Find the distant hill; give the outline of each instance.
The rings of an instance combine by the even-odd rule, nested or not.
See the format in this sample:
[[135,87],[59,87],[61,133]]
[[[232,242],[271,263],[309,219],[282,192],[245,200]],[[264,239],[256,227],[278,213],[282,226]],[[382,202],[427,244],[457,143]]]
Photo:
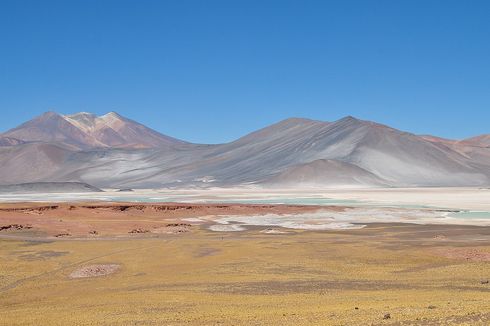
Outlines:
[[326,185],[340,187],[361,187],[384,186],[388,186],[389,184],[375,175],[352,164],[344,162],[332,160],[315,160],[315,161],[294,166],[287,168],[282,172],[262,182],[265,186],[282,188],[285,187],[314,187],[323,187]]
[[39,182],[35,183],[28,183],[9,185],[4,185],[0,186],[0,193],[18,194],[27,193],[71,193],[94,192],[102,192],[102,190],[98,188],[92,186],[85,183],[71,182]]
[[485,134],[487,135],[482,135],[471,138],[464,140],[464,144],[465,143],[469,145],[485,147],[490,147],[490,134]]

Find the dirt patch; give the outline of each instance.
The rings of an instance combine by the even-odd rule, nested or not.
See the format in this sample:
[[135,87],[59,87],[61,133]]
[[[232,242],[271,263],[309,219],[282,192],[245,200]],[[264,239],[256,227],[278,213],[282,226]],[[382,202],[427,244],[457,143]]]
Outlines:
[[19,257],[20,259],[28,261],[45,260],[51,258],[61,257],[66,255],[70,253],[67,251],[39,251],[37,252],[27,252]]
[[433,251],[437,254],[437,255],[452,259],[457,259],[473,261],[480,262],[485,262],[490,261],[490,251],[474,248],[440,248]]
[[0,226],[0,231],[17,230],[30,229],[33,227],[30,225],[15,224],[12,224],[8,225]]
[[152,233],[167,234],[176,234],[189,232],[192,226],[191,224],[183,223],[169,223],[162,227],[156,228],[151,231]]
[[120,269],[120,265],[116,264],[99,264],[95,265],[91,265],[82,267],[72,272],[69,277],[73,279],[78,278],[86,278],[99,277],[109,275],[114,273]]
[[53,236],[57,238],[69,237],[72,235],[69,233],[65,232],[63,233],[59,233]]
[[131,234],[138,234],[151,232],[149,230],[140,228],[135,228],[137,229],[133,229],[127,233]]
[[210,256],[214,255],[222,251],[220,249],[208,247],[203,247],[205,248],[200,248],[195,252],[194,257],[199,258]]
[[2,212],[20,212],[30,214],[40,214],[43,212],[51,210],[55,210],[59,208],[59,205],[50,205],[48,206],[27,207],[16,207],[0,208],[1,213]]

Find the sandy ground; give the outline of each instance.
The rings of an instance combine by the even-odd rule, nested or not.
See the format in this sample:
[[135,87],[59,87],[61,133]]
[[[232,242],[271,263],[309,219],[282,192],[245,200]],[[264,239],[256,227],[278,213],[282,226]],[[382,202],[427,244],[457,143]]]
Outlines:
[[[373,224],[361,230],[331,231],[290,231],[286,234],[265,234],[262,228],[234,233],[218,233],[202,228],[190,232],[159,237],[93,241],[64,239],[32,241],[0,240],[0,325],[299,325],[488,325],[490,321],[490,263],[487,259],[490,252],[489,228],[465,226],[426,226],[403,224]],[[106,273],[106,266],[120,266],[114,274]],[[101,275],[97,277],[73,278],[73,275]]]
[[350,208],[283,205],[207,204],[154,204],[100,203],[28,203],[5,204],[0,206],[0,325],[442,325],[490,325],[490,227],[463,225],[419,225],[404,223],[370,223],[359,229],[313,231],[254,225],[238,232],[216,232],[208,229],[221,216],[301,214],[314,213],[319,209],[340,213]]

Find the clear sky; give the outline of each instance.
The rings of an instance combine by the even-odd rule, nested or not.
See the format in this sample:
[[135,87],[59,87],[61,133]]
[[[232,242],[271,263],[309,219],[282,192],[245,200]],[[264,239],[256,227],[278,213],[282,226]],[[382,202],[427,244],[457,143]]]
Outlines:
[[349,115],[380,122],[410,132],[460,138],[490,132],[490,1],[482,0],[439,1],[421,0],[255,1],[215,0],[51,1],[0,0],[0,131],[4,131],[48,110],[66,114],[83,111],[99,114],[114,111],[145,124],[165,134],[190,141],[214,143],[229,141],[256,129],[289,117],[302,117],[331,121]]

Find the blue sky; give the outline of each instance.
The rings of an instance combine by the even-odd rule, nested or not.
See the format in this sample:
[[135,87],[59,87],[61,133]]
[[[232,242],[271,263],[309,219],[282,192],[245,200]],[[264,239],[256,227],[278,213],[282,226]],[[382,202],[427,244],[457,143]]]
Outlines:
[[184,0],[140,1],[48,1],[0,0],[0,131],[4,131],[48,110],[64,113],[87,111],[99,114],[114,111],[145,124],[163,133],[190,141],[214,143],[232,140],[249,132],[288,117],[302,117],[331,121],[349,115],[376,121],[416,133],[428,133],[451,138],[461,138],[490,132],[490,1],[413,0],[265,1],[188,1]]

